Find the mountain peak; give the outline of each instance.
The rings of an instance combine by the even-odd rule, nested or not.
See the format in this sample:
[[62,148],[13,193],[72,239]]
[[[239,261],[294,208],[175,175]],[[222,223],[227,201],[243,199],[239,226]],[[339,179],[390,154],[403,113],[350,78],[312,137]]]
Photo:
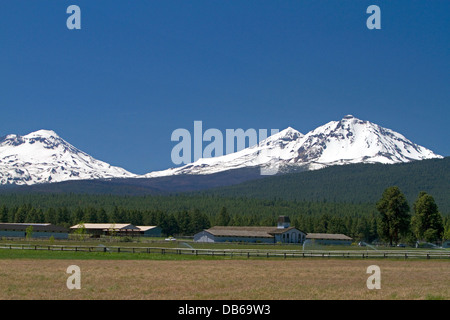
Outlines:
[[285,138],[287,137],[293,139],[297,139],[303,136],[303,134],[297,130],[289,126],[285,129],[271,136],[274,138]]
[[8,135],[0,140],[0,184],[31,184],[77,180],[104,179],[124,177],[134,177],[135,175],[121,168],[112,166],[109,164],[94,158],[73,146],[61,138],[52,130],[41,129],[23,136],[15,135]]
[[8,135],[0,139],[0,184],[30,184],[77,180],[85,180],[119,178],[134,178],[145,177],[149,178],[184,174],[189,175],[198,175],[211,174],[241,168],[277,168],[272,172],[295,170],[314,170],[329,166],[356,163],[397,163],[442,157],[423,147],[413,143],[399,133],[367,121],[358,119],[351,115],[345,115],[342,120],[329,122],[309,132],[305,135],[291,127],[271,135],[257,144],[236,152],[216,157],[202,158],[185,166],[150,173],[140,176],[131,173],[121,168],[112,166],[94,158],[71,145],[61,138],[52,130],[41,129],[25,136]]
[[291,127],[285,129],[262,140],[259,144],[225,156],[203,159],[178,168],[157,172],[151,172],[145,177],[154,177],[167,175],[190,174],[210,174],[239,168],[260,167],[279,167],[286,172],[290,170],[313,170],[335,165],[340,165],[356,163],[384,163],[389,164],[441,157],[430,150],[413,143],[400,134],[365,120],[361,120],[351,115],[346,115],[342,120],[329,122],[311,131],[304,135]]
[[44,129],[40,129],[40,130],[35,131],[28,134],[24,136],[25,138],[44,137],[44,138],[51,137],[59,138],[58,134],[55,131],[51,130]]
[[287,128],[274,134],[259,142],[259,144],[255,147],[261,147],[265,145],[280,144],[284,144],[291,143],[297,141],[303,137],[304,136],[302,133],[291,127],[287,127]]

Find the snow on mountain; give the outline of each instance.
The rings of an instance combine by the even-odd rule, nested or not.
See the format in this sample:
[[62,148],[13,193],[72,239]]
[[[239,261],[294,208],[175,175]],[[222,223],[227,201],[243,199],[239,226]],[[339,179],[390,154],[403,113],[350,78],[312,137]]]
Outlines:
[[327,166],[357,163],[382,163],[389,164],[442,157],[423,147],[413,143],[399,133],[372,123],[348,115],[339,121],[332,121],[311,131],[304,135],[292,128],[288,128],[263,140],[258,144],[234,153],[212,158],[204,158],[184,166],[150,173],[144,176],[148,178],[182,174],[210,174],[238,168],[255,167],[263,168],[269,174],[293,169],[312,170],[323,168]]
[[332,121],[315,129],[304,136],[301,148],[297,150],[298,155],[297,163],[309,163],[311,169],[338,164],[363,163],[380,163],[389,164],[442,157],[435,154],[430,150],[413,143],[402,135],[392,130],[384,128],[376,124],[358,119],[350,115],[346,115],[341,121]]
[[413,143],[399,133],[349,115],[338,121],[332,121],[311,131],[304,135],[291,127],[272,135],[255,145],[236,152],[217,157],[203,158],[186,165],[161,171],[151,172],[145,175],[135,175],[123,169],[95,159],[68,143],[51,130],[41,130],[22,136],[11,134],[0,139],[0,184],[33,184],[74,180],[128,178],[150,178],[185,174],[204,175],[242,168],[261,168],[261,173],[267,175],[295,170],[314,170],[329,166],[357,163],[382,163],[389,164],[442,157],[423,147]]
[[172,175],[187,174],[210,174],[219,172],[229,170],[247,167],[252,167],[276,165],[281,161],[289,161],[292,157],[292,151],[298,143],[299,139],[304,135],[290,127],[286,129],[270,136],[262,141],[258,144],[242,150],[232,153],[217,157],[207,158],[202,158],[193,163],[181,167],[148,173],[143,177],[150,178]]
[[54,131],[48,130],[39,130],[23,136],[12,134],[6,136],[0,139],[0,184],[14,184],[21,185],[25,184],[29,185],[39,183],[57,182],[69,180],[73,180],[128,177],[134,177],[137,176],[123,169],[95,159],[89,155],[68,143],[57,135]]

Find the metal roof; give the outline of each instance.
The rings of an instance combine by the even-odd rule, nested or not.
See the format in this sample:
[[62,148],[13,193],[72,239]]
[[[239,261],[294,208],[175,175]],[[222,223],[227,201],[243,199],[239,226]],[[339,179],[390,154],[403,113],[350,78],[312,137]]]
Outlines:
[[79,224],[71,227],[71,229],[76,229],[83,228],[83,227],[88,230],[99,230],[106,231],[113,230],[118,231],[122,230],[143,231],[147,231],[155,228],[158,226],[135,226],[131,224],[115,223],[117,224],[111,223],[87,223],[83,224]]
[[132,230],[139,231],[140,229],[135,226],[131,224],[125,224],[105,223],[83,223],[85,224],[80,224],[70,227],[72,229],[76,229],[83,228],[83,227],[88,230]]
[[223,237],[227,236],[234,237],[252,237],[269,238],[273,238],[273,234],[281,234],[285,232],[297,228],[293,227],[288,228],[266,227],[262,227],[254,226],[256,227],[242,226],[215,226],[205,230],[207,232],[213,235],[218,237],[223,236]]
[[343,234],[338,234],[318,233],[309,233],[306,235],[306,239],[328,240],[353,240],[352,238],[347,236]]
[[141,230],[139,231],[147,231],[158,227],[156,226],[135,226]]
[[24,231],[29,227],[31,226],[33,231],[38,232],[69,232],[66,228],[48,223],[0,223],[0,230],[17,230]]

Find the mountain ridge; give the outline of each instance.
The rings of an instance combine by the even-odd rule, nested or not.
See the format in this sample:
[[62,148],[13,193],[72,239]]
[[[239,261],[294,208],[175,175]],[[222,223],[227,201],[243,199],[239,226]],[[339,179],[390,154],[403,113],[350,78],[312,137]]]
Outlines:
[[161,171],[148,173],[144,177],[149,178],[182,174],[209,174],[227,170],[249,167],[260,167],[263,175],[265,170],[268,175],[284,172],[321,169],[328,166],[357,163],[398,163],[435,158],[444,158],[426,148],[413,143],[401,134],[368,121],[358,119],[351,115],[347,115],[338,121],[331,121],[305,134],[289,127],[267,138],[255,145],[234,153],[212,158],[203,158],[186,165]]
[[60,137],[52,130],[39,130],[23,136],[12,134],[0,138],[0,184],[23,184],[27,185],[75,180],[116,179],[139,179],[158,178],[182,175],[209,175],[239,169],[259,169],[261,175],[269,175],[299,171],[315,170],[331,166],[359,163],[380,163],[391,164],[443,157],[426,148],[412,142],[399,133],[367,121],[358,119],[350,114],[337,121],[331,121],[305,134],[290,127],[270,136],[253,146],[218,157],[203,158],[183,166],[138,175],[96,159],[75,147]]

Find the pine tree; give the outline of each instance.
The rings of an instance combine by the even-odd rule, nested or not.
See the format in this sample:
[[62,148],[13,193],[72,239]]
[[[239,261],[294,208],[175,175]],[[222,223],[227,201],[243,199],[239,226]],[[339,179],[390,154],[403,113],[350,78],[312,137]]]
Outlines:
[[97,223],[98,221],[97,212],[96,208],[92,207],[89,207],[85,212],[85,214],[83,218],[83,221],[91,223]]
[[5,223],[9,222],[8,221],[8,209],[4,204],[0,210],[0,222]]
[[414,212],[411,222],[412,230],[417,239],[422,240],[429,242],[433,242],[439,240],[442,236],[444,229],[443,219],[440,213],[433,197],[425,192],[423,191],[419,193],[418,197],[413,206]]
[[121,214],[118,207],[116,206],[114,206],[111,219],[112,219],[112,222],[117,223],[119,223],[123,221],[121,215]]
[[184,211],[178,212],[176,217],[179,229],[179,233],[184,235],[191,234],[191,215],[186,210],[182,210]]
[[54,208],[50,208],[45,212],[44,216],[47,223],[56,224],[58,223],[57,218],[57,213],[55,209]]
[[45,217],[44,213],[42,209],[38,209],[36,215],[36,222],[39,223],[45,223]]
[[101,223],[105,223],[109,222],[109,219],[107,214],[104,208],[100,208],[98,211],[98,222]]
[[35,223],[39,222],[38,219],[38,214],[37,210],[33,207],[27,212],[27,215],[25,221],[25,222],[30,223]]
[[58,220],[59,224],[66,224],[70,223],[70,214],[69,210],[65,207],[61,207],[63,208],[58,208],[57,212]]
[[210,223],[209,219],[205,214],[201,213],[199,209],[195,209],[191,214],[190,225],[190,234],[194,234],[210,227]]
[[79,207],[75,210],[75,211],[73,215],[73,219],[72,223],[74,224],[78,224],[83,221],[84,217],[85,214],[83,209]]
[[26,219],[28,212],[27,206],[22,205],[24,206],[19,207],[15,214],[14,218],[14,222],[17,223],[24,223]]
[[389,244],[397,243],[401,235],[406,234],[409,229],[410,224],[409,205],[404,195],[396,185],[388,188],[384,191],[381,199],[376,204],[377,209],[381,215],[381,220],[379,232],[381,237],[389,241]]
[[162,220],[160,224],[158,225],[162,228],[162,233],[166,234],[168,236],[176,234],[180,233],[179,232],[179,230],[177,222],[173,214],[162,215]]
[[223,206],[219,213],[219,214],[216,220],[216,225],[219,226],[228,226],[231,220],[231,218],[225,206]]

